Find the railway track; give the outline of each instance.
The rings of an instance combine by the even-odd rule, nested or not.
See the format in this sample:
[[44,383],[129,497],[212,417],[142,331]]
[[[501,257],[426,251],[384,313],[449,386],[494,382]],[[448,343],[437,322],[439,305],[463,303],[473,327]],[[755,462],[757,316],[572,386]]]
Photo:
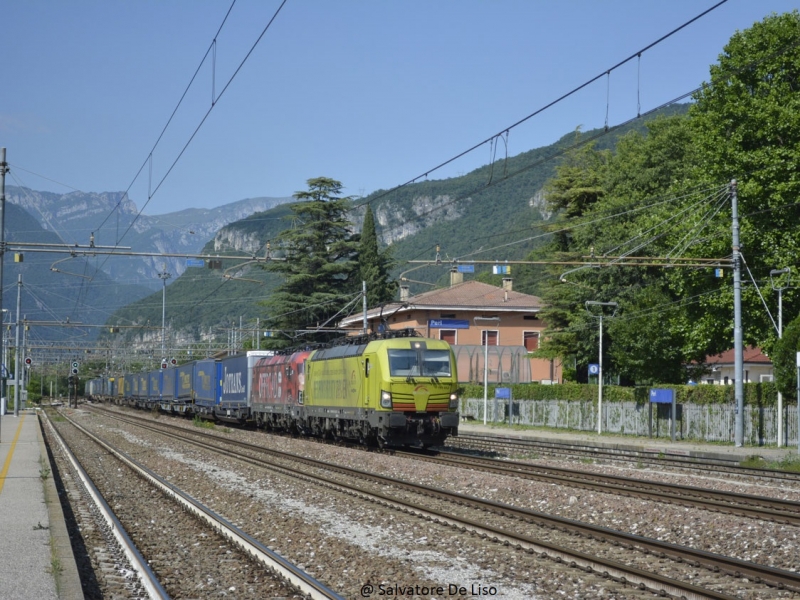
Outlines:
[[[285,590],[289,597],[306,598],[318,600],[343,600],[343,596],[333,591],[298,567],[246,533],[182,490],[173,483],[167,481],[125,453],[100,438],[68,417],[61,415],[68,423],[124,465],[151,489],[143,489],[131,499],[135,502],[151,498],[153,489],[172,501],[176,508],[167,512],[171,514],[187,513],[193,515],[196,526],[188,533],[183,534],[193,541],[188,545],[198,546],[193,540],[198,537],[206,538],[213,537],[206,532],[213,532],[237,547],[242,554],[239,560],[254,561],[273,577],[261,585],[264,592],[276,586]],[[147,562],[158,565],[167,564],[160,556],[148,555],[146,550],[140,553],[125,530],[123,524],[113,513],[99,491],[93,486],[92,496],[108,517],[109,526],[114,532],[133,569],[152,598],[170,598],[168,592],[158,579],[159,566],[151,570]],[[71,453],[53,426],[48,420],[49,428],[67,453]],[[119,499],[121,493],[106,489],[105,494]],[[75,468],[83,470],[76,460]],[[89,483],[89,477],[84,475],[82,479]],[[130,492],[122,494],[130,498]],[[138,599],[142,595],[132,595]]]
[[133,542],[123,526],[72,452],[47,418],[43,416],[48,437],[55,444],[54,453],[63,456],[69,466],[69,471],[61,471],[61,481],[68,480],[76,500],[73,510],[81,513],[82,528],[92,540],[99,576],[103,581],[96,584],[103,596],[118,598],[150,598],[154,600],[170,597]]
[[200,447],[219,456],[225,456],[273,470],[314,485],[324,485],[373,503],[400,511],[525,553],[539,555],[601,577],[607,577],[650,592],[688,598],[730,598],[743,589],[752,597],[800,597],[800,575],[795,573],[575,521],[428,486],[361,471],[214,435],[204,435],[171,425],[110,415],[132,425]]
[[745,467],[740,465],[741,458],[718,454],[711,458],[705,457],[701,458],[687,454],[615,447],[592,446],[575,442],[560,442],[551,440],[527,439],[485,434],[460,433],[456,438],[448,438],[446,450],[465,451],[475,451],[513,457],[529,457],[544,456],[591,459],[598,462],[620,462],[633,463],[640,467],[657,466],[661,468],[679,468],[687,471],[724,474],[730,476],[754,477],[772,481],[781,481],[800,483],[800,473],[780,470]]
[[784,524],[800,526],[800,502],[791,501],[761,496],[711,490],[698,487],[656,482],[619,476],[592,473],[571,469],[534,465],[526,463],[485,458],[444,451],[436,455],[426,455],[414,452],[398,452],[398,455],[449,465],[574,487],[600,492],[641,498],[654,501],[701,508],[715,512],[721,512]]

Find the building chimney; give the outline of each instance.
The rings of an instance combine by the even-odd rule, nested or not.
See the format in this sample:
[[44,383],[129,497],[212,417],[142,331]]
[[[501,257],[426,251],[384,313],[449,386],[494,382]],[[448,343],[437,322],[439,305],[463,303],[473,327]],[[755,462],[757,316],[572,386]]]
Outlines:
[[463,282],[463,273],[459,272],[455,269],[450,270],[450,285],[451,287],[455,285],[459,284]]
[[401,285],[400,288],[400,301],[402,302],[407,302],[410,296],[409,286],[405,285]]
[[509,277],[506,277],[502,279],[502,288],[507,292],[513,291],[512,290],[513,279]]

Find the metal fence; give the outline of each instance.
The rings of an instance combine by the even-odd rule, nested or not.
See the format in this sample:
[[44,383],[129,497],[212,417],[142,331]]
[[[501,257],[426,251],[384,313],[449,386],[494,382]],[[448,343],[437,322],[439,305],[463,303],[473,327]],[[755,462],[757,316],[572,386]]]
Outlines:
[[[513,424],[536,426],[583,431],[597,431],[597,401],[527,400],[503,400],[488,398],[486,415],[488,422],[508,422],[509,405]],[[603,402],[602,431],[611,434],[646,436],[650,434],[651,423],[653,437],[671,437],[671,405],[643,404],[631,402]],[[675,439],[735,443],[735,406],[728,404],[679,404]],[[744,446],[777,445],[778,431],[777,407],[744,406]],[[787,446],[796,446],[798,442],[798,422],[796,405],[785,405],[783,418],[784,432],[783,438]],[[484,399],[467,398],[461,401],[461,414],[482,422],[484,418]]]
[[[453,347],[457,362],[457,370],[460,382],[483,382],[485,371],[489,384],[531,382],[531,365],[527,350],[521,346],[494,346],[472,345],[458,345]],[[488,362],[483,361],[488,354]]]

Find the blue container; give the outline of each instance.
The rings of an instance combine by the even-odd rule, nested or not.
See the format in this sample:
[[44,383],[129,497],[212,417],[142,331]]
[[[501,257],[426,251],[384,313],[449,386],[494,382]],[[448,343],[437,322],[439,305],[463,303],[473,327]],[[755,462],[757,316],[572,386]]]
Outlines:
[[161,399],[165,402],[172,402],[176,396],[176,392],[177,368],[169,368],[164,370],[163,371],[162,376]]
[[221,383],[220,408],[225,409],[243,408],[247,406],[248,376],[248,360],[246,355],[237,355],[224,358],[221,362],[222,371],[221,378]]
[[146,401],[148,397],[148,373],[137,373],[135,376],[134,388],[134,392],[133,396],[138,400],[142,401]]
[[219,362],[213,359],[205,359],[196,361],[193,373],[193,390],[195,397],[195,405],[212,409],[219,401],[221,366]]
[[138,377],[134,374],[125,374],[123,380],[124,384],[124,388],[122,391],[122,397],[128,399],[132,399],[134,396],[135,390],[138,390]]
[[240,420],[248,418],[251,405],[250,396],[250,390],[252,386],[252,374],[255,363],[262,358],[271,356],[275,353],[269,351],[249,351],[245,353],[223,358],[221,362],[222,369],[221,376],[221,396],[217,414],[221,418],[227,416],[236,418]]
[[180,366],[176,369],[176,383],[175,396],[176,400],[183,402],[191,402],[193,389],[193,378],[196,361],[193,361]]
[[161,370],[151,371],[148,374],[148,401],[152,403],[160,403],[162,391],[163,375]]

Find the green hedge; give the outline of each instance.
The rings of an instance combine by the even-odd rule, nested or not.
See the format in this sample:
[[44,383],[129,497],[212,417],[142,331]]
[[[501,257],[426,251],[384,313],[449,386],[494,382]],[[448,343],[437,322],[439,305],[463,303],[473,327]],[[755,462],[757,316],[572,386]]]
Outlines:
[[[527,384],[495,385],[488,385],[488,398],[494,399],[496,387],[510,387],[513,399],[582,401],[597,400],[597,384],[584,384],[568,383],[553,385],[543,385],[536,383]],[[734,404],[734,385],[715,385],[669,386],[655,386],[656,387],[675,389],[677,403],[708,404]],[[745,404],[760,406],[775,406],[777,402],[777,390],[773,381],[763,383],[748,383],[744,385],[744,398]],[[603,385],[603,400],[610,402],[636,402],[644,405],[648,400],[650,387],[625,387],[610,385]],[[481,385],[467,384],[462,387],[461,396],[467,398],[483,398],[485,388]]]

